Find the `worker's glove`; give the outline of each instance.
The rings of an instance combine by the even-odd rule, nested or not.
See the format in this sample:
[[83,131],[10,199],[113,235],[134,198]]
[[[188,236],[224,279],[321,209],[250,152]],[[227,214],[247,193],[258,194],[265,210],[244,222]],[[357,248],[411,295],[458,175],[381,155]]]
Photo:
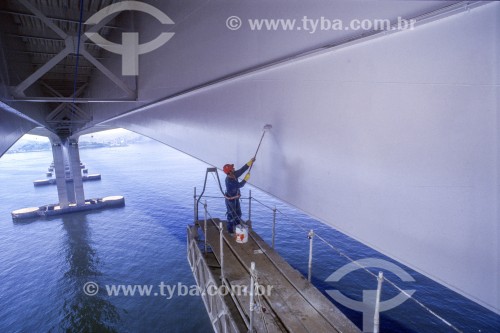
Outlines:
[[248,162],[247,163],[246,165],[250,167],[254,163],[255,159],[255,157],[253,158]]
[[245,181],[248,181],[250,177],[250,173],[247,173],[244,178]]

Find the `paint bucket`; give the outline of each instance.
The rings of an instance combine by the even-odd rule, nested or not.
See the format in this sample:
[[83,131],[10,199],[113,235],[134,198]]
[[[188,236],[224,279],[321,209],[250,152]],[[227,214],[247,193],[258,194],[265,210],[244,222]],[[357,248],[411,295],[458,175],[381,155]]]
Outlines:
[[236,228],[236,242],[239,243],[247,243],[248,241],[248,229],[244,226],[240,225],[237,225]]

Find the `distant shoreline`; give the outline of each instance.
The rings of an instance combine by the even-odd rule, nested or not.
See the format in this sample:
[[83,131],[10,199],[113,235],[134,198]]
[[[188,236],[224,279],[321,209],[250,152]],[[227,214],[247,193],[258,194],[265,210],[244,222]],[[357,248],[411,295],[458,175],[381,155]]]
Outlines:
[[[5,154],[10,154],[25,153],[36,152],[51,151],[50,147],[50,143],[42,144],[37,144],[34,148],[32,144],[28,143],[28,144],[22,146],[18,148],[13,149],[9,149]],[[106,148],[121,147],[125,147],[129,145],[129,143],[88,143],[84,142],[79,145],[79,149],[91,149]],[[136,143],[141,143],[139,142],[133,142]]]

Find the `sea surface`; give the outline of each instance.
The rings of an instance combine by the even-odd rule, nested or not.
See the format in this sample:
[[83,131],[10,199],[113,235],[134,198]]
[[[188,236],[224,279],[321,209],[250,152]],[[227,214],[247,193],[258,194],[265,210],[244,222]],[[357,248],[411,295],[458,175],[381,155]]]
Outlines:
[[[159,143],[152,142],[121,147],[80,150],[81,160],[91,173],[101,173],[102,181],[84,182],[86,199],[122,194],[126,201],[125,207],[14,224],[9,213],[16,209],[58,202],[55,185],[34,188],[32,181],[43,178],[52,159],[51,152],[6,154],[0,160],[0,332],[211,332],[212,328],[201,298],[194,295],[160,293],[160,285],[193,287],[195,282],[186,258],[186,226],[193,221],[193,188],[201,192],[207,165]],[[500,332],[500,316],[367,247],[250,186],[245,186],[244,197],[252,188],[252,196],[260,201],[252,201],[253,228],[267,241],[271,242],[273,207],[278,208],[276,228],[276,249],[295,268],[307,276],[309,241],[306,234],[311,228],[319,237],[314,237],[313,283],[326,295],[328,290],[337,290],[360,303],[363,299],[363,290],[376,290],[378,280],[362,269],[350,273],[338,282],[325,282],[332,273],[352,260],[376,258],[393,262],[410,274],[415,281],[404,282],[388,271],[383,273],[404,290],[416,290],[413,295],[426,309],[411,299],[392,309],[381,313],[381,332]],[[206,201],[212,217],[224,217],[224,204],[214,178],[209,176]],[[142,296],[137,292],[133,295],[109,295],[108,287],[119,286],[151,286],[153,292]],[[362,329],[363,314],[340,305],[327,296]],[[400,293],[385,281],[382,288],[382,301],[390,299]],[[243,215],[247,218],[248,202],[242,200]],[[432,315],[431,310],[448,321],[450,325]],[[378,269],[370,269],[377,275]]]

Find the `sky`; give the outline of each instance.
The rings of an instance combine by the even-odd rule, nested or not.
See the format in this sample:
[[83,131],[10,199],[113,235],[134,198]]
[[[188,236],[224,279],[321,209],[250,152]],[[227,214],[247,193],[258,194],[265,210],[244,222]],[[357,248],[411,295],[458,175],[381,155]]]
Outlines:
[[[90,134],[84,135],[80,138],[80,141],[107,141],[112,140],[119,137],[125,137],[129,138],[132,137],[141,136],[140,135],[122,128],[114,129],[98,132]],[[47,142],[49,141],[47,137],[28,134],[26,134],[18,140],[15,144],[22,144],[35,141],[38,142]]]

